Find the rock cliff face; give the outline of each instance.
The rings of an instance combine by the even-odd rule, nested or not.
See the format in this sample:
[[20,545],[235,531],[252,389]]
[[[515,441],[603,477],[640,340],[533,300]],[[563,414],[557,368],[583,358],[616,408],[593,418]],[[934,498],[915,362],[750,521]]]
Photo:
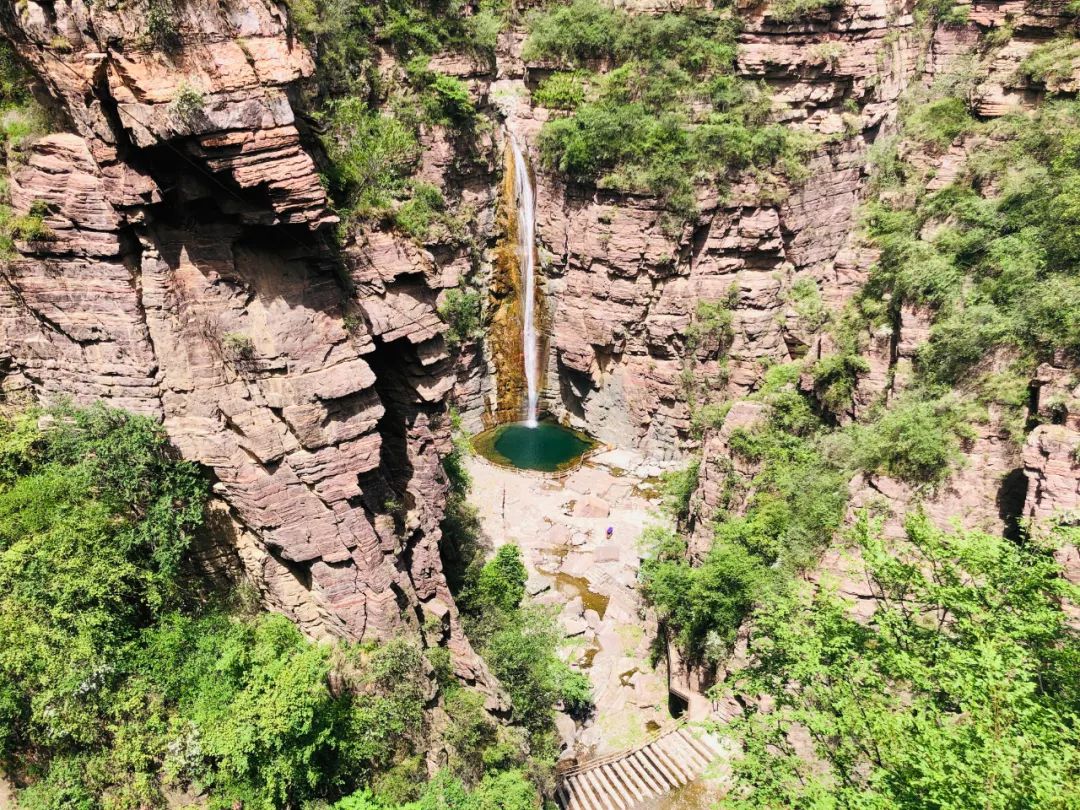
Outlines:
[[[22,244],[0,276],[0,386],[5,395],[107,402],[161,419],[183,454],[213,471],[222,526],[269,605],[288,614],[313,636],[385,637],[403,625],[440,627],[463,679],[490,683],[458,625],[437,545],[447,486],[438,459],[448,446],[447,400],[452,398],[472,431],[498,415],[497,346],[473,340],[451,355],[435,308],[442,292],[470,274],[496,293],[497,208],[507,128],[536,160],[537,133],[552,112],[530,104],[528,90],[546,70],[521,60],[522,30],[504,31],[494,67],[448,53],[428,67],[461,78],[495,127],[469,163],[458,161],[451,136],[439,126],[425,130],[420,178],[441,189],[452,207],[474,211],[477,240],[470,248],[437,238],[424,245],[386,228],[361,229],[339,245],[306,130],[293,105],[313,66],[310,54],[289,34],[285,10],[269,0],[177,1],[175,42],[160,48],[146,38],[145,7],[73,0],[26,0],[4,19],[5,32],[45,86],[68,131],[40,139],[11,179],[11,198],[17,213],[44,204],[50,239]],[[769,365],[833,351],[792,291],[797,280],[811,281],[824,306],[838,309],[862,286],[877,255],[857,237],[856,206],[867,191],[867,147],[892,127],[904,90],[962,69],[975,78],[980,113],[989,117],[1039,98],[1015,70],[1023,56],[1065,24],[1060,6],[974,1],[966,24],[931,29],[916,24],[910,0],[857,0],[790,23],[772,19],[767,5],[744,9],[738,72],[770,86],[780,119],[820,137],[805,183],[775,189],[744,176],[723,199],[702,190],[696,221],[675,227],[656,201],[567,185],[537,170],[537,215],[549,346],[546,405],[601,438],[671,460],[693,445],[693,409],[753,392]],[[969,464],[927,504],[936,520],[958,515],[969,525],[1000,529],[1019,514],[1040,518],[1079,508],[1075,371],[1065,362],[1039,370],[1036,407],[1052,423],[1034,430],[1020,455],[996,425],[984,426],[968,449]],[[916,348],[928,335],[927,314],[911,309],[891,329],[865,336],[867,365],[842,419],[861,419],[875,401],[899,394]],[[724,476],[754,474],[728,464],[727,436],[762,415],[752,406],[736,406],[723,427],[705,434],[700,500],[705,517],[719,506]],[[701,301],[725,302],[732,315],[731,339],[686,342]],[[852,483],[854,505],[883,501],[898,517],[912,495],[894,480],[862,477]],[[945,184],[975,146],[960,141],[927,163],[928,184]],[[1014,34],[1005,45],[975,51],[979,33],[1008,25]]]
[[311,156],[304,147],[288,94],[313,70],[310,54],[287,34],[283,10],[270,2],[182,3],[176,5],[177,39],[166,50],[146,42],[144,8],[76,2],[24,3],[6,31],[47,88],[71,131],[41,138],[13,174],[10,195],[16,212],[44,207],[48,238],[21,244],[0,277],[0,370],[4,395],[99,400],[161,419],[183,456],[205,465],[213,475],[218,525],[269,605],[287,614],[311,637],[385,638],[407,624],[450,646],[460,677],[493,686],[460,628],[437,548],[447,484],[439,460],[449,441],[443,403],[456,378],[434,307],[445,271],[410,241],[380,231],[361,235],[339,248],[326,226],[335,222]]
[[[762,188],[748,177],[722,199],[699,196],[699,219],[676,231],[654,201],[565,186],[541,174],[539,234],[549,257],[547,279],[553,317],[549,395],[552,408],[604,439],[668,459],[698,445],[691,432],[694,410],[707,403],[733,399],[757,390],[770,364],[827,356],[836,350],[799,305],[793,286],[811,280],[824,306],[837,312],[865,283],[878,254],[860,239],[856,218],[869,181],[868,145],[894,128],[902,93],[937,81],[970,83],[978,115],[989,118],[1042,102],[1042,88],[1030,85],[1018,69],[1022,58],[1069,25],[1061,4],[975,3],[966,8],[968,21],[951,25],[917,24],[912,3],[870,0],[818,12],[792,24],[770,18],[768,6],[744,9],[738,68],[742,75],[769,85],[781,119],[820,138],[806,182],[779,189]],[[918,498],[933,520],[944,527],[958,518],[965,526],[993,531],[1010,530],[1024,517],[1042,518],[1076,508],[1076,446],[1080,438],[1066,416],[1075,380],[1064,362],[1031,382],[1057,403],[1059,424],[1036,429],[1022,453],[995,413],[965,446],[965,463],[936,493]],[[916,352],[929,336],[929,313],[908,307],[891,329],[864,336],[866,372],[861,375],[842,421],[863,419],[875,403],[892,399],[904,390]],[[737,407],[722,428],[704,437],[702,483],[698,494],[706,524],[731,465],[725,436],[748,415]],[[916,496],[910,487],[882,476],[860,476],[851,482],[852,509],[879,505],[890,515],[887,530],[900,533],[903,515]],[[725,302],[732,314],[732,335],[726,345],[687,343],[687,328],[700,318],[694,309],[700,300]],[[928,189],[944,187],[980,145],[960,138],[941,154],[908,154],[923,170]],[[532,144],[548,110],[520,109],[509,123]],[[987,44],[987,32],[1010,30],[1005,44]],[[546,65],[523,66],[542,75]]]
[[[700,196],[698,220],[673,230],[669,216],[653,201],[561,186],[545,176],[540,187],[539,235],[551,255],[549,295],[554,299],[553,365],[560,387],[555,400],[573,417],[605,440],[637,446],[658,457],[678,457],[690,435],[692,405],[739,396],[757,389],[766,365],[804,356],[813,333],[796,315],[790,291],[795,278],[813,279],[827,303],[838,305],[860,285],[869,263],[853,243],[854,209],[866,181],[866,143],[895,116],[897,98],[916,74],[917,45],[908,5],[875,0],[816,15],[801,24],[777,24],[764,9],[744,11],[746,26],[740,40],[739,73],[770,84],[780,119],[823,137],[821,147],[810,157],[807,182],[792,188],[764,188],[747,176],[724,198]],[[685,334],[701,301],[729,301],[733,317],[731,345],[686,346]],[[532,140],[547,111],[536,110],[520,125]]]

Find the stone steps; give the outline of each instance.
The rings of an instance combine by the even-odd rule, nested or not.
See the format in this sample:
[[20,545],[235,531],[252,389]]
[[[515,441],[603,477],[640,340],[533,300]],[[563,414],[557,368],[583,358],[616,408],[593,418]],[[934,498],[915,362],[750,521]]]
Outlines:
[[698,778],[712,762],[724,753],[721,747],[710,735],[680,727],[670,731],[640,747],[586,764],[565,774],[556,790],[556,799],[562,810],[628,810],[647,800],[661,796]]

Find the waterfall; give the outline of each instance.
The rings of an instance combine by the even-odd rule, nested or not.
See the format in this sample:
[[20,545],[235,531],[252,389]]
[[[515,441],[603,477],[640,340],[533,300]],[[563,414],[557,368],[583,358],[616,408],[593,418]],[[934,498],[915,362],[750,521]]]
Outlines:
[[518,220],[518,245],[519,263],[524,300],[523,325],[523,354],[527,393],[526,424],[530,427],[537,426],[539,387],[539,353],[536,323],[536,284],[535,199],[527,161],[516,139],[510,136],[514,165],[514,187]]

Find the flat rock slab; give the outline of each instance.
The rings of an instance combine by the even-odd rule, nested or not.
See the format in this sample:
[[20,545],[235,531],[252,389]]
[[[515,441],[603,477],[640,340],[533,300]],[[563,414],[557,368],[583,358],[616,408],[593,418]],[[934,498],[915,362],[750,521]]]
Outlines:
[[546,536],[547,541],[553,546],[564,546],[569,544],[572,536],[572,528],[562,523],[556,523],[551,526]]
[[606,545],[601,547],[594,552],[594,560],[596,563],[617,562],[621,556],[621,548],[616,545]]
[[618,449],[613,449],[592,456],[589,463],[602,465],[615,468],[622,470],[631,470],[641,465],[642,461],[642,457],[638,454],[628,450]]
[[586,466],[573,473],[565,482],[566,488],[575,492],[602,497],[606,494],[613,483],[613,479],[607,470],[599,468]]
[[610,504],[602,498],[590,495],[583,495],[576,503],[573,510],[573,516],[579,518],[605,518],[609,516],[610,512]]

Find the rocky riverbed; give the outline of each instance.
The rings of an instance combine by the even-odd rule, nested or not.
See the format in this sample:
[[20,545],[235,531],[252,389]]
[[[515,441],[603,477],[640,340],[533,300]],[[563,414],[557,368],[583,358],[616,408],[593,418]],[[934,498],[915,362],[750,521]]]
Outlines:
[[[630,452],[615,450],[597,454],[571,475],[559,479],[498,467],[474,457],[468,464],[473,480],[472,500],[479,509],[484,530],[495,546],[510,542],[519,545],[529,572],[528,593],[537,603],[551,605],[569,639],[563,651],[567,659],[589,675],[593,685],[597,711],[583,726],[572,730],[564,720],[562,731],[573,757],[599,756],[635,745],[669,720],[666,663],[650,664],[650,648],[656,633],[655,621],[648,617],[636,586],[641,557],[640,536],[646,525],[667,520],[659,514],[656,478],[662,470]],[[605,536],[608,526],[613,528],[612,538]]]

